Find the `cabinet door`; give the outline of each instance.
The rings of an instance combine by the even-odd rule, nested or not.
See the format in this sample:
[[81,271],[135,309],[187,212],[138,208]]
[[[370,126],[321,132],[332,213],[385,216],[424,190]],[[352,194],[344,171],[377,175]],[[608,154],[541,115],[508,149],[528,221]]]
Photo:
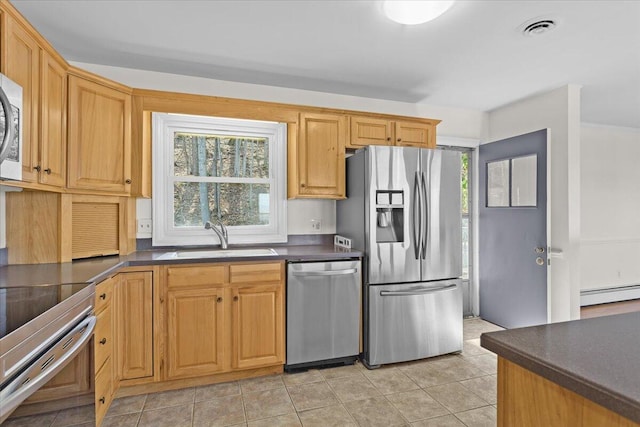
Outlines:
[[298,173],[297,194],[291,196],[340,199],[345,197],[345,152],[346,130],[346,116],[326,114],[300,114],[300,136],[298,141],[296,165]]
[[435,148],[436,144],[435,137],[435,127],[436,126],[422,123],[410,122],[395,122],[395,145],[402,146],[410,146],[424,148]]
[[35,39],[18,23],[8,16],[6,20],[7,25],[6,62],[3,66],[3,73],[22,87],[23,93],[23,111],[22,116],[23,138],[22,165],[23,163],[22,181],[37,182],[38,178],[37,169],[39,165],[38,145],[39,107],[40,59],[40,48]]
[[354,116],[350,118],[350,130],[349,147],[357,148],[369,145],[393,145],[393,122],[388,120],[365,117]]
[[118,274],[120,278],[118,285],[116,308],[117,334],[117,377],[122,380],[149,377],[153,376],[153,277],[151,272],[131,272]]
[[212,374],[224,370],[224,344],[225,340],[224,315],[224,288],[177,290],[168,292],[167,338],[168,352],[168,379]]
[[131,95],[125,93],[83,78],[73,75],[69,77],[68,136],[68,188],[103,191],[125,194],[129,192],[131,163],[130,140]]
[[40,162],[41,168],[40,183],[63,187],[66,183],[66,130],[67,82],[66,67],[58,62],[43,49],[41,59],[41,117]]
[[283,287],[282,283],[232,287],[232,368],[237,369],[251,368],[284,363],[284,318]]

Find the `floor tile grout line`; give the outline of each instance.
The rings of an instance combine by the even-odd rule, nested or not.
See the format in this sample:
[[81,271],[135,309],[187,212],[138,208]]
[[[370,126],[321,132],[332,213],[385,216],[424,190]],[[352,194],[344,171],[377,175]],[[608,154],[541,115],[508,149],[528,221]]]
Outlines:
[[237,380],[238,388],[240,391],[240,396],[242,404],[243,410],[244,421],[248,426],[248,419],[246,407],[245,398],[244,393],[241,386],[239,382]]

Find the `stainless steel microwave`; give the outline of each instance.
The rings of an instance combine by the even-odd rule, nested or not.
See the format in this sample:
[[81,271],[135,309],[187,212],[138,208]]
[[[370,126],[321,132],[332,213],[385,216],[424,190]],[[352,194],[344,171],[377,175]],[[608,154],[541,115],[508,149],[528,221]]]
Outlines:
[[23,103],[22,88],[3,74],[0,75],[0,179],[17,180],[22,180],[22,153],[23,149],[22,130],[22,121]]

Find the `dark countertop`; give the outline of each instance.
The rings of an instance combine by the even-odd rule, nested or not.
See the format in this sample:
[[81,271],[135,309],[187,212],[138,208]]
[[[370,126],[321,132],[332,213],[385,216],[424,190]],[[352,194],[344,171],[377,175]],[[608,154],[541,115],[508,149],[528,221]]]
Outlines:
[[[44,264],[9,265],[0,267],[0,287],[29,286],[53,284],[83,283],[98,282],[108,277],[120,268],[132,266],[139,266],[173,264],[191,264],[200,263],[254,261],[285,260],[291,261],[306,260],[330,260],[362,257],[362,252],[355,250],[343,250],[332,245],[294,245],[290,246],[272,246],[278,255],[272,256],[254,256],[192,259],[188,258],[176,259],[157,259],[164,254],[177,251],[167,249],[138,251],[126,256],[116,256],[100,257],[64,263]],[[216,248],[203,248],[199,250],[210,250]],[[193,249],[176,249],[181,251],[185,251]]]
[[481,345],[502,357],[525,368],[610,410],[636,422],[640,422],[640,312],[623,314],[487,333],[481,335]]

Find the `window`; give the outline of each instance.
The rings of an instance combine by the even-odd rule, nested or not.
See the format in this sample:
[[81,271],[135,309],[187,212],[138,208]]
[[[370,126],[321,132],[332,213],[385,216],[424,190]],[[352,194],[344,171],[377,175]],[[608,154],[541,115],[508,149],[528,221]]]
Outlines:
[[487,185],[486,192],[487,196],[486,207],[536,207],[537,203],[537,154],[521,157],[489,162],[487,164]]
[[286,222],[286,124],[279,123],[169,114],[153,113],[153,246],[218,244],[218,239],[212,231],[203,229],[207,220],[216,223],[220,221],[228,227],[229,243],[252,243],[283,242],[287,241]]

